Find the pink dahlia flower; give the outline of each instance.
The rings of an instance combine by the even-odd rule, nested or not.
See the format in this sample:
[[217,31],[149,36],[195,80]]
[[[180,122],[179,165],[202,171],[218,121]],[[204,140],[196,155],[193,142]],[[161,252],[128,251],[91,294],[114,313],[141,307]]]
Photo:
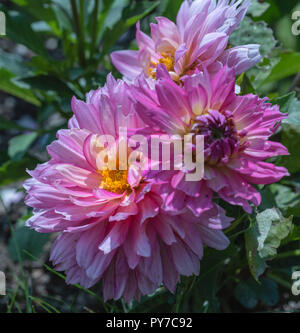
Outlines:
[[[287,150],[281,143],[269,141],[269,137],[277,131],[281,121],[288,115],[280,113],[278,105],[271,106],[267,98],[261,99],[257,96],[251,94],[243,96],[235,95],[235,78],[233,70],[225,67],[212,78],[207,71],[198,72],[190,76],[186,76],[181,87],[172,80],[164,65],[158,67],[158,78],[154,89],[149,86],[149,82],[141,76],[133,88],[133,95],[137,99],[136,110],[151,130],[156,129],[160,133],[185,135],[190,134],[204,135],[204,156],[205,160],[204,175],[201,181],[194,182],[186,181],[184,171],[165,172],[161,171],[152,171],[152,175],[157,181],[166,182],[164,191],[165,195],[164,200],[168,210],[177,211],[188,205],[194,213],[201,212],[203,208],[207,206],[214,192],[221,198],[231,204],[242,206],[246,212],[251,212],[250,202],[257,206],[262,201],[259,193],[251,184],[268,184],[279,181],[282,177],[289,174],[286,169],[265,161],[271,157],[288,154]],[[148,127],[141,132],[149,132]]]
[[138,22],[136,38],[139,51],[127,50],[117,51],[111,54],[112,61],[116,68],[128,79],[132,80],[142,72],[147,76],[155,78],[157,65],[164,64],[167,68],[173,80],[178,81],[185,75],[190,75],[204,64],[210,72],[215,72],[225,64],[234,69],[236,74],[240,74],[250,68],[260,60],[259,45],[253,44],[230,48],[228,44],[229,35],[234,31],[244,17],[249,5],[250,1],[220,0],[201,0],[189,1],[185,0],[181,6],[177,16],[176,24],[164,17],[156,17],[157,24],[151,24],[151,38],[142,32]]
[[[34,215],[26,222],[29,227],[44,233],[56,232],[60,233],[52,249],[51,259],[57,270],[66,271],[66,282],[72,284],[78,283],[87,288],[102,280],[104,300],[123,298],[128,302],[134,298],[138,299],[141,295],[153,293],[162,284],[173,293],[181,275],[199,274],[200,262],[203,252],[203,244],[221,250],[226,248],[229,242],[221,230],[229,225],[231,219],[226,217],[223,209],[215,205],[211,205],[205,209],[200,217],[196,217],[188,211],[172,216],[162,211],[162,199],[160,186],[148,180],[140,164],[143,158],[136,162],[129,163],[128,170],[112,170],[104,168],[99,164],[100,149],[98,143],[100,135],[111,135],[116,138],[116,145],[122,144],[117,129],[120,126],[136,128],[144,125],[133,111],[133,105],[126,93],[128,87],[123,81],[115,81],[110,75],[106,86],[88,94],[86,102],[73,99],[72,104],[74,115],[69,124],[69,129],[58,131],[57,140],[47,147],[51,160],[28,173],[33,177],[25,182],[25,187],[28,193],[26,203],[33,208]],[[111,152],[111,145],[106,152]]]

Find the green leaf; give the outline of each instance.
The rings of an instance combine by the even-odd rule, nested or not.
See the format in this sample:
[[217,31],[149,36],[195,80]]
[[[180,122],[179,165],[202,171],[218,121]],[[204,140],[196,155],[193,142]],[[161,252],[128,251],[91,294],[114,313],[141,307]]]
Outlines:
[[17,129],[22,131],[27,130],[27,129],[21,126],[14,122],[7,119],[0,115],[0,129],[3,130],[13,129]]
[[273,208],[271,209],[267,209],[256,215],[256,221],[245,234],[246,248],[247,257],[250,270],[253,276],[257,281],[260,275],[261,276],[267,267],[266,260],[270,259],[277,254],[277,248],[279,247],[282,240],[287,237],[290,231],[292,223],[292,216],[288,218],[284,218],[279,210]]
[[261,201],[261,205],[260,203],[259,210],[261,211],[265,210],[269,208],[273,208],[276,207],[276,202],[270,186],[265,186],[264,188],[259,191],[261,195],[262,200]]
[[300,239],[300,225],[297,225],[293,224],[290,232],[288,236],[282,243],[285,244],[296,241],[299,241]]
[[276,206],[282,210],[288,211],[288,208],[300,208],[300,194],[295,192],[291,187],[280,184],[273,184],[269,186],[274,198],[276,202]]
[[30,158],[26,157],[21,160],[17,161],[10,160],[1,165],[0,170],[0,186],[2,186],[10,184],[24,179],[29,177],[29,176],[26,171],[27,167],[29,169],[33,169],[39,161],[31,157]]
[[270,4],[266,2],[264,2],[262,3],[257,0],[252,0],[248,10],[247,14],[249,14],[254,17],[260,17],[270,6]]
[[137,23],[137,21],[141,19],[147,15],[156,8],[159,4],[159,2],[142,1],[141,3],[133,3],[123,11],[122,20],[119,20],[117,24],[112,28],[107,27],[103,37],[103,55],[107,54],[109,50],[124,33],[132,26]]
[[40,102],[35,96],[30,89],[28,89],[24,86],[22,87],[20,82],[17,81],[12,73],[3,68],[1,69],[0,70],[0,90],[15,96],[35,105],[40,106]]
[[159,5],[159,1],[152,2],[148,1],[143,1],[139,3],[138,3],[135,8],[134,10],[136,13],[136,15],[132,16],[126,20],[126,26],[129,27],[135,24],[151,12]]
[[40,38],[39,34],[35,33],[31,26],[33,22],[28,15],[23,12],[9,11],[6,16],[7,20],[7,36],[12,40],[17,43],[24,45],[37,54],[46,58],[49,56],[44,46],[44,41]]
[[245,242],[247,257],[248,262],[251,273],[256,280],[258,281],[259,276],[261,276],[264,272],[267,267],[267,266],[264,259],[259,255],[258,250],[258,242],[257,238],[259,234],[258,230],[256,225],[255,225],[245,232]]
[[254,22],[250,17],[246,17],[241,23],[237,30],[232,33],[230,37],[230,45],[235,46],[250,44],[260,44],[260,53],[262,57],[262,61],[248,71],[247,74],[254,88],[257,89],[261,86],[264,81],[270,74],[273,68],[280,60],[278,56],[279,50],[275,48],[277,42],[274,37],[272,29],[268,28],[266,23],[262,21]]
[[64,11],[64,9],[59,6],[60,5],[54,3],[52,7],[52,9],[55,15],[56,19],[57,22],[60,29],[58,29],[58,33],[62,36],[62,31],[66,30],[66,31],[70,32],[73,30],[72,23],[69,16],[66,14],[69,12]]
[[5,52],[0,49],[0,68],[4,68],[5,70],[10,72],[19,77],[22,76],[30,75],[32,72],[27,66],[24,62],[22,58],[18,55]]
[[58,78],[48,75],[39,75],[37,76],[28,77],[23,79],[22,80],[22,81],[29,85],[32,89],[41,90],[48,92],[48,91],[52,91],[57,92],[58,95],[65,97],[69,97],[71,98],[75,93],[76,95],[77,91],[70,88],[69,85]]
[[57,61],[46,59],[42,57],[38,56],[33,56],[28,65],[34,69],[36,76],[43,75],[47,75],[52,77],[56,77],[60,79],[65,79],[67,75],[67,71],[69,70],[70,63],[67,61],[71,59],[69,59],[65,61]]
[[261,283],[258,288],[258,295],[259,299],[269,306],[274,306],[278,303],[279,299],[279,295],[278,288],[277,284],[272,280],[267,278],[261,278]]
[[35,18],[41,21],[49,22],[53,22],[55,19],[55,17],[51,7],[49,4],[50,1],[31,0],[14,0],[12,1],[18,5],[18,6],[22,7],[21,11],[23,12],[27,12]]
[[33,256],[38,257],[42,254],[43,248],[49,238],[49,234],[42,234],[28,228],[28,227],[23,226],[18,228],[14,232],[14,236],[15,240],[11,237],[8,244],[8,251],[10,256],[12,260],[17,261],[18,259],[17,251],[15,247],[15,241],[16,241],[22,260],[32,260],[32,257],[28,256],[24,251],[25,250],[32,254]]
[[240,94],[243,95],[252,93],[255,94],[255,90],[251,83],[251,82],[247,76],[246,73],[242,73],[237,79],[236,83],[239,87],[240,85],[241,90]]
[[277,254],[277,249],[280,245],[281,241],[282,240],[287,237],[290,231],[292,223],[292,216],[288,218],[284,218],[281,214],[279,210],[273,209],[268,209],[258,214],[256,218],[258,226],[258,229],[260,234],[258,238],[258,251],[260,256],[265,259],[269,259],[273,257]]
[[239,302],[241,305],[248,309],[253,309],[257,306],[258,302],[258,300],[256,292],[252,285],[247,281],[248,282],[242,282],[237,285],[234,292],[235,297]]
[[283,131],[282,132],[282,142],[287,148],[290,154],[289,156],[286,156],[282,158],[282,162],[281,164],[288,168],[289,172],[292,173],[300,171],[300,156],[299,151],[300,129],[300,125],[295,122],[294,124],[288,123],[284,123],[282,126]]
[[294,96],[292,92],[289,96],[291,96],[290,97],[284,107],[283,110],[287,110],[287,112],[289,115],[289,117],[288,118],[283,120],[283,127],[286,125],[294,125],[299,126],[300,124],[300,101],[296,98]]
[[107,28],[112,29],[116,23],[118,23],[122,18],[122,13],[125,8],[129,5],[129,0],[112,0],[111,3],[109,11],[107,13],[104,24],[103,28]]
[[292,92],[290,93],[280,97],[275,98],[270,101],[273,105],[279,105],[281,113],[292,113],[293,111],[292,109],[294,108],[293,104],[295,97],[295,92]]
[[295,96],[295,92],[292,92],[284,96],[271,100],[271,104],[279,104],[281,112],[290,114],[287,118],[282,121],[282,142],[288,150],[290,154],[289,156],[284,156],[280,158],[280,164],[284,166],[288,169],[290,173],[294,173],[300,171],[300,156],[299,152],[300,132],[300,102]]
[[17,136],[14,137],[9,141],[8,154],[11,158],[17,160],[21,159],[30,147],[33,142],[34,142],[38,135],[37,131],[32,133],[24,134]]
[[280,56],[280,60],[274,67],[269,75],[266,79],[264,83],[268,83],[273,81],[277,81],[284,78],[288,77],[297,73],[300,71],[300,53],[293,52],[289,52],[287,53],[282,53]]
[[261,283],[257,283],[254,279],[248,279],[247,281],[239,283],[235,289],[235,297],[245,308],[250,309],[254,309],[257,305],[260,300],[269,306],[274,306],[278,303],[279,299],[279,295],[278,288],[277,284],[272,280],[267,278],[262,278]]
[[260,93],[263,93],[267,86],[264,83],[266,79],[270,74],[272,70],[280,60],[280,50],[279,48],[275,48],[271,50],[271,51],[260,63],[253,67],[248,70],[247,74],[252,84],[255,89],[260,91]]
[[290,154],[289,156],[283,156],[280,160],[280,164],[288,168],[289,172],[292,173],[300,171],[300,156],[299,152],[300,132],[300,101],[295,97],[295,93],[291,93],[287,95],[277,99],[270,101],[273,103],[278,103],[281,107],[281,111],[289,114],[289,118],[282,120],[282,142],[287,148]]
[[249,17],[245,17],[245,18],[241,23],[238,29],[233,32],[230,37],[230,43],[232,46],[236,46],[250,44],[260,44],[260,51],[263,58],[270,53],[272,49],[276,46],[276,41],[273,35],[272,29],[268,28],[265,22],[261,21],[257,22],[252,21]]
[[[163,14],[163,16],[167,17],[168,18],[173,21],[177,20],[176,19],[177,14],[180,7],[183,2],[182,0],[168,0],[170,1],[166,1],[167,3],[165,10]],[[164,4],[165,1],[163,1]]]

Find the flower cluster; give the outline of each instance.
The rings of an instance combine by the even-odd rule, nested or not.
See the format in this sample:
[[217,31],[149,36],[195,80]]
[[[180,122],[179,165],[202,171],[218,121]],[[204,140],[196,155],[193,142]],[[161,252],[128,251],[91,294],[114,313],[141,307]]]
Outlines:
[[112,53],[111,57],[114,65],[126,78],[132,80],[142,72],[148,77],[156,78],[157,65],[164,64],[174,81],[179,81],[183,76],[193,74],[196,70],[205,66],[211,73],[217,71],[224,65],[234,68],[236,75],[244,72],[260,60],[259,45],[255,44],[246,45],[230,48],[228,44],[229,35],[234,31],[244,17],[248,8],[250,0],[243,1],[218,0],[203,0],[189,1],[185,0],[182,5],[177,16],[176,24],[165,17],[156,17],[157,24],[151,24],[151,38],[140,31],[140,27],[138,23],[136,39],[140,51],[119,51]]
[[[279,108],[254,95],[239,96],[235,94],[235,77],[260,60],[258,45],[246,45],[233,48],[228,47],[228,37],[243,19],[250,1],[208,0],[183,1],[175,23],[163,17],[157,17],[157,24],[151,24],[151,38],[141,32],[138,23],[136,35],[139,51],[119,51],[112,54],[112,62],[124,76],[126,80],[116,80],[109,74],[105,86],[87,94],[85,102],[72,98],[73,117],[69,121],[68,128],[58,131],[57,140],[48,146],[50,160],[29,173],[31,177],[25,183],[27,205],[33,208],[33,216],[26,222],[29,227],[43,233],[59,232],[59,236],[53,246],[50,258],[57,270],[66,271],[66,282],[72,284],[78,283],[88,288],[101,280],[105,300],[123,298],[127,302],[152,293],[162,285],[174,293],[181,276],[199,275],[204,245],[222,251],[230,243],[222,231],[233,220],[213,199],[217,197],[233,205],[242,206],[246,212],[251,212],[251,206],[260,204],[260,195],[253,185],[274,183],[288,174],[285,169],[264,161],[269,157],[288,154],[286,148],[279,143],[268,140],[277,129],[285,115],[279,112]],[[203,178],[191,181],[185,177],[194,170],[183,168],[163,169],[161,164],[136,146],[141,136],[145,137],[144,148],[149,146],[151,134],[174,136],[203,136]],[[188,148],[193,156],[196,152],[196,141],[192,140]],[[183,159],[173,149],[173,161]],[[149,167],[150,161],[159,164],[155,170]],[[119,128],[127,128],[126,134],[120,134]]]

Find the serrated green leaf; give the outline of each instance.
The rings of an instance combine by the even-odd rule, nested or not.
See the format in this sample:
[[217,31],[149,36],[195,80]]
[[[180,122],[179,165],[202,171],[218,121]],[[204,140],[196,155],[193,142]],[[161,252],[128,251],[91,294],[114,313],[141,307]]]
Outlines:
[[273,209],[268,209],[257,215],[256,220],[258,225],[258,229],[260,234],[258,238],[258,245],[259,243],[258,251],[260,256],[264,259],[268,259],[274,257],[277,253],[277,249],[280,245],[281,241],[282,240],[287,237],[290,231],[292,223],[292,216],[288,218],[284,218],[281,214],[279,210]]
[[267,209],[256,215],[256,220],[250,229],[246,231],[245,236],[247,258],[250,270],[254,278],[258,280],[267,267],[266,260],[270,259],[275,256],[282,240],[287,237],[290,231],[292,223],[292,216],[288,218],[283,217],[279,210],[273,208],[271,209]]
[[262,61],[255,66],[250,69],[247,73],[250,80],[253,86],[257,90],[261,86],[264,81],[270,74],[273,68],[280,60],[278,56],[279,51],[275,47],[277,43],[276,39],[274,37],[272,29],[269,28],[266,23],[262,21],[254,22],[250,17],[246,17],[241,23],[237,30],[232,33],[230,37],[230,45],[235,46],[250,44],[260,44],[260,53],[262,57]]
[[230,37],[230,43],[232,46],[236,46],[250,44],[260,44],[260,52],[263,58],[270,53],[272,49],[276,46],[276,41],[273,35],[272,29],[268,28],[265,22],[261,21],[257,22],[252,21],[249,17],[246,17],[241,23],[237,30],[232,33]]
[[259,0],[252,0],[248,10],[247,13],[248,14],[254,17],[260,17],[270,6],[270,4],[266,2],[263,3],[258,1]]

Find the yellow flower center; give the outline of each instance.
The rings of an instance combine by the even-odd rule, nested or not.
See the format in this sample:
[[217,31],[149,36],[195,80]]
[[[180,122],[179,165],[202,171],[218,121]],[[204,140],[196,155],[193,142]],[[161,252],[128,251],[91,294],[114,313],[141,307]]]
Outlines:
[[129,184],[127,179],[128,177],[128,170],[110,170],[109,168],[99,171],[100,175],[102,176],[102,180],[100,186],[102,189],[115,193],[122,193],[127,190],[130,190],[131,188]]
[[161,53],[162,56],[157,63],[153,62],[152,62],[150,67],[148,69],[149,76],[155,79],[156,79],[156,69],[157,65],[164,64],[166,67],[168,71],[174,71],[174,62],[175,64],[174,56],[170,55],[166,53]]
[[162,57],[163,58],[159,59],[159,64],[164,64],[166,67],[168,71],[170,71],[174,69],[174,57],[172,56],[167,55],[166,53],[162,53]]

